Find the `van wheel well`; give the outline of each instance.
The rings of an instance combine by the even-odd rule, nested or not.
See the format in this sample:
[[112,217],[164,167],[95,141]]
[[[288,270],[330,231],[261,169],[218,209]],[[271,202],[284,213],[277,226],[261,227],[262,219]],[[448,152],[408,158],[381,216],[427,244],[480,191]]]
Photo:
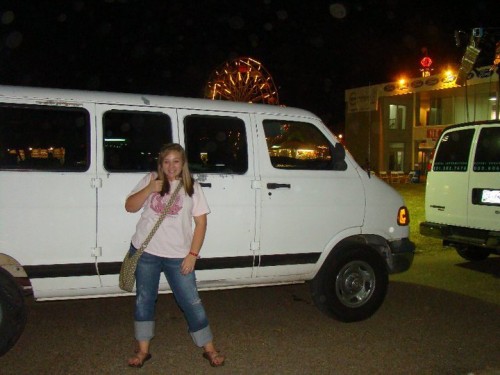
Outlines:
[[12,276],[16,281],[20,287],[24,292],[25,297],[33,294],[31,282],[24,268],[17,260],[10,256],[4,253],[0,253],[0,267]]
[[9,272],[0,267],[0,357],[7,352],[14,346],[24,330],[27,319],[27,306],[26,308],[23,292],[14,278]]
[[339,242],[332,251],[329,256],[340,248],[348,246],[354,246],[365,245],[370,248],[381,256],[383,260],[385,260],[387,270],[390,271],[392,260],[392,254],[386,239],[378,235],[369,234],[367,235],[357,235],[346,238]]
[[486,259],[491,254],[490,250],[480,247],[461,244],[455,244],[454,246],[458,254],[463,258],[470,261],[480,261]]

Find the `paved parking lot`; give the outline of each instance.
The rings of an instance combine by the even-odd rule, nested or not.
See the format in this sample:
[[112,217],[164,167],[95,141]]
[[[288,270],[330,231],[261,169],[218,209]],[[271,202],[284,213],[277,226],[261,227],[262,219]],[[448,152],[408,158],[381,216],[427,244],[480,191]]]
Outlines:
[[[109,298],[105,299],[30,303],[30,315],[26,331],[16,346],[0,360],[1,374],[112,374],[133,373],[156,374],[354,374],[489,374],[498,374],[500,367],[500,305],[443,288],[419,284],[416,280],[437,275],[436,283],[447,278],[446,270],[483,289],[498,293],[500,280],[494,273],[500,258],[490,257],[490,272],[480,272],[449,253],[434,254],[435,263],[417,255],[414,271],[422,275],[408,273],[406,282],[403,276],[391,281],[385,303],[371,319],[356,323],[340,323],[321,314],[312,303],[307,284],[207,292],[202,293],[219,348],[228,356],[226,367],[213,369],[202,357],[200,350],[194,347],[187,333],[183,319],[171,295],[161,296],[158,307],[157,335],[152,344],[153,358],[140,370],[128,368],[125,362],[133,346],[132,298]],[[428,274],[421,273],[424,266]]]

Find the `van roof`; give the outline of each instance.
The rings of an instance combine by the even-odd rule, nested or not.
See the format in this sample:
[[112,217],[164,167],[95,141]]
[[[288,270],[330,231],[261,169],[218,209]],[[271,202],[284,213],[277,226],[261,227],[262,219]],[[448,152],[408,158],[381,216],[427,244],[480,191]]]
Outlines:
[[124,93],[100,91],[65,89],[0,85],[0,98],[21,99],[26,99],[42,101],[46,104],[53,102],[54,105],[81,105],[82,103],[111,104],[120,104],[142,106],[146,107],[150,106],[170,108],[182,108],[191,109],[214,110],[233,112],[258,113],[267,114],[285,114],[300,117],[319,118],[311,112],[300,108],[262,104],[254,104],[230,101],[155,95],[135,93]]
[[480,121],[476,121],[460,123],[447,126],[444,130],[446,131],[447,130],[460,127],[472,126],[487,125],[496,124],[500,125],[500,120],[482,120]]

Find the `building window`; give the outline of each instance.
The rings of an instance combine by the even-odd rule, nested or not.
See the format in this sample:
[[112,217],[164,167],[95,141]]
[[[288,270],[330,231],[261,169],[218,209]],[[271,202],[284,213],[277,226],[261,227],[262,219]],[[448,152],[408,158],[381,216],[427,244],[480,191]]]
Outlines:
[[406,116],[406,107],[407,106],[390,104],[389,107],[389,129],[395,130],[398,129],[404,130],[405,128]]
[[404,143],[390,143],[389,146],[389,170],[394,171],[403,171],[404,159]]
[[442,102],[441,98],[431,98],[430,103],[430,107],[428,111],[427,112],[427,117],[426,121],[427,125],[438,125],[442,124]]
[[490,108],[490,118],[491,120],[495,120],[498,119],[498,113],[497,102],[498,102],[495,96],[491,95],[488,99],[488,101]]

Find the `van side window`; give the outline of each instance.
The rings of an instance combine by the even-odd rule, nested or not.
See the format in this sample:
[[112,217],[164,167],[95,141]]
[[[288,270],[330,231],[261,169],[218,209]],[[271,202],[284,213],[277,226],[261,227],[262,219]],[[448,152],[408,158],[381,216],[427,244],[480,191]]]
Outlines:
[[312,124],[301,122],[278,120],[265,120],[263,123],[266,140],[271,163],[275,168],[282,169],[317,170],[347,170],[347,165],[345,159],[345,150],[340,143],[332,146],[325,136]]
[[186,117],[184,121],[185,143],[190,170],[194,173],[211,173],[244,174],[248,168],[247,138],[245,130],[245,124],[243,120],[235,117],[195,115],[191,115]]
[[89,168],[90,128],[89,114],[85,109],[77,108],[52,106],[0,104],[0,169],[10,170],[66,171],[83,172]]
[[442,136],[441,142],[438,147],[433,166],[433,171],[450,172],[464,172],[468,170],[468,162],[472,140],[474,133],[474,129],[451,131]]
[[103,117],[103,134],[104,166],[107,171],[114,172],[145,172],[157,169],[157,159],[158,151],[163,144],[172,142],[171,120],[169,116],[163,113],[136,111],[113,110],[105,113]]
[[473,168],[474,172],[500,172],[500,127],[493,127],[489,128],[483,128],[480,133],[476,150]]

